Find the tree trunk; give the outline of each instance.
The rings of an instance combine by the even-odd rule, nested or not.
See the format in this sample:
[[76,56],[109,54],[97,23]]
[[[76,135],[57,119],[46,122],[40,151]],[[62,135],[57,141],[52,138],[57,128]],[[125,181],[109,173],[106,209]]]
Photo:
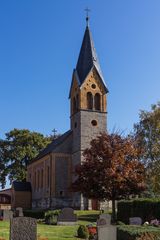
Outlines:
[[116,212],[115,199],[112,199],[112,223],[115,223],[116,221]]

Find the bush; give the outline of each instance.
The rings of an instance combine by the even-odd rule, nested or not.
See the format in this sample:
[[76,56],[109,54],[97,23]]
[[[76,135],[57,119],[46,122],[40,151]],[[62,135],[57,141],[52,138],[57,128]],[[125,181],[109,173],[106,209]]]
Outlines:
[[125,225],[123,226],[118,226],[117,229],[117,240],[150,240],[160,240],[160,229],[153,227],[147,226],[149,227],[139,226],[130,226]]
[[83,225],[80,225],[77,231],[77,234],[79,238],[88,239],[89,235],[89,232],[87,227]]
[[148,221],[150,222],[151,219],[160,219],[160,199],[155,199],[137,199],[125,201],[119,201],[117,207],[117,217],[118,221],[121,221],[127,224],[129,223],[129,218],[132,217],[141,217],[143,222]]
[[121,221],[117,221],[117,225],[124,225],[126,224]]
[[24,216],[26,217],[30,217],[38,219],[44,219],[45,214],[45,210],[23,210]]
[[56,225],[57,224],[57,220],[59,213],[60,215],[61,210],[54,210],[52,211],[50,210],[46,212],[45,215],[45,223],[51,225]]
[[136,240],[158,240],[159,239],[158,236],[157,236],[152,233],[145,232],[147,233],[143,233],[140,237],[136,238]]

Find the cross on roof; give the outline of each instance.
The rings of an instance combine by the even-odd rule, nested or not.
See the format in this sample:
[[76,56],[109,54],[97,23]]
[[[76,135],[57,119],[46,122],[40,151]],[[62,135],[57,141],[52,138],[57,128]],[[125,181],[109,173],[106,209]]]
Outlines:
[[88,7],[85,9],[86,13],[86,20],[88,26],[89,20],[89,12],[91,11]]
[[54,139],[55,138],[57,131],[54,127],[54,129],[52,131],[54,135]]

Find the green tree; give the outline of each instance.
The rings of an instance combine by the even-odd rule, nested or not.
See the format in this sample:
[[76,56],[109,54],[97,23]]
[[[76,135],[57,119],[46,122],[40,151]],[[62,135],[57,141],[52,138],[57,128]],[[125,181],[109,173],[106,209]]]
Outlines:
[[134,125],[134,130],[135,138],[137,139],[138,143],[139,146],[143,147],[144,150],[141,155],[141,161],[144,163],[147,170],[147,178],[148,188],[152,189],[153,193],[156,194],[160,194],[160,102],[155,105],[152,105],[150,111],[141,111],[139,117],[140,119],[139,123],[138,123]]
[[8,173],[8,171],[6,167],[7,161],[6,157],[7,153],[7,146],[5,141],[1,140],[0,141],[0,184],[2,188],[4,188],[6,183],[6,176]]
[[112,217],[115,222],[115,200],[122,199],[128,197],[132,194],[139,194],[144,188],[144,166],[138,161],[139,151],[139,147],[137,150],[134,140],[130,137],[123,137],[117,134],[111,134],[103,133],[96,138],[91,141],[90,147],[84,151],[84,160],[81,165],[77,166],[76,171],[77,179],[73,185],[73,189],[79,191],[83,193],[85,197],[92,199],[96,199],[101,201],[108,200],[112,200]]
[[36,132],[32,132],[26,129],[18,130],[20,129],[13,129],[13,130],[5,134],[6,138],[5,140],[0,139],[0,173],[2,173],[0,180],[2,187],[4,187],[4,186],[7,174],[11,181],[14,180],[24,180],[26,177],[26,173],[27,165],[46,145],[50,143],[50,138],[46,137],[41,134]]

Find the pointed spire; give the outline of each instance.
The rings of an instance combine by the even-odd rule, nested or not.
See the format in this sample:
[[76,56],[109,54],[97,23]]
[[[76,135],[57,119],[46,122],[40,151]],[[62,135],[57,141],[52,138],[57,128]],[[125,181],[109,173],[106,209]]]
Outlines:
[[89,15],[90,9],[88,7],[85,9],[86,13],[86,25],[89,26]]
[[106,90],[107,93],[108,91],[104,81],[100,66],[94,45],[94,43],[92,37],[91,32],[88,25],[89,17],[87,11],[87,19],[86,17],[87,24],[83,40],[79,56],[76,68],[78,75],[80,83],[81,85],[93,67],[95,67],[101,79]]

